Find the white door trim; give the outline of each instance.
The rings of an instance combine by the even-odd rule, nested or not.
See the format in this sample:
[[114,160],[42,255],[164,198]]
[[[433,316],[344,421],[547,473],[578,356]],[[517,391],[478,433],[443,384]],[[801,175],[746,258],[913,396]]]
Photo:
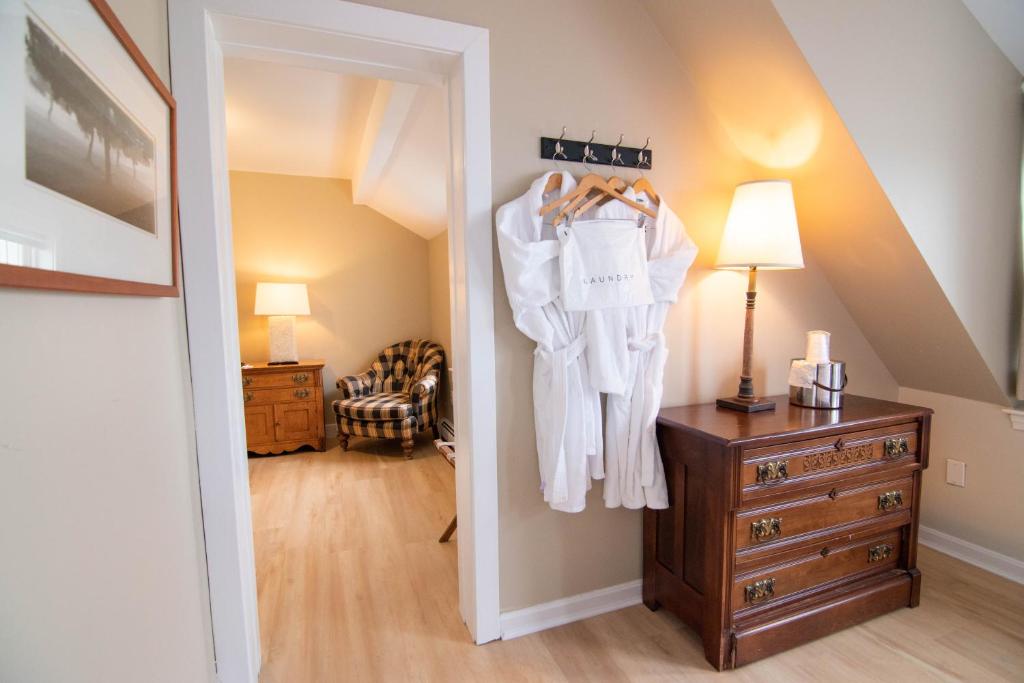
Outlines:
[[250,504],[241,393],[224,117],[223,54],[237,54],[294,64],[351,66],[358,73],[417,83],[441,82],[447,84],[451,127],[449,256],[451,288],[455,409],[460,462],[456,472],[460,611],[476,643],[499,639],[498,531],[490,144],[489,46],[485,29],[334,0],[306,0],[300,4],[275,0],[169,0],[171,68],[178,109],[178,145],[183,277],[196,418],[201,493],[218,679],[225,682],[256,682],[260,662]]

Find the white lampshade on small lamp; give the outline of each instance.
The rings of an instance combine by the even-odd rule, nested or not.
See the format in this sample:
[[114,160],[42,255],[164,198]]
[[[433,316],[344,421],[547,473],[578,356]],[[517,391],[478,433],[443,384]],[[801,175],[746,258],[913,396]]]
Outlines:
[[756,397],[752,379],[752,354],[757,270],[799,269],[804,267],[791,183],[785,179],[748,182],[737,186],[728,216],[715,267],[719,269],[749,270],[741,377],[737,396],[718,399],[717,406],[747,412],[775,409],[775,402]]
[[295,315],[310,315],[307,287],[303,283],[269,283],[257,282],[254,315],[269,315],[269,365],[298,364],[298,356],[295,335]]

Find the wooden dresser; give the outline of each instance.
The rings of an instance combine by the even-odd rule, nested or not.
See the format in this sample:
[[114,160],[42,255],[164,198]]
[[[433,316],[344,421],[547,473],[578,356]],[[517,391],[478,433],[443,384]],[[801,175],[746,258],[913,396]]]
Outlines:
[[242,382],[248,452],[260,454],[279,453],[309,446],[321,451],[325,450],[324,407],[322,376],[323,361],[303,361],[296,365],[269,365],[261,362],[242,369]]
[[670,508],[644,511],[644,602],[651,610],[665,607],[701,634],[706,658],[719,670],[738,667],[901,607],[918,605],[921,574],[915,565],[922,468],[927,466],[931,409],[847,395],[841,411],[825,411],[790,406],[786,396],[776,398],[776,411],[743,413],[706,405],[662,409],[658,419],[658,436],[668,484]]

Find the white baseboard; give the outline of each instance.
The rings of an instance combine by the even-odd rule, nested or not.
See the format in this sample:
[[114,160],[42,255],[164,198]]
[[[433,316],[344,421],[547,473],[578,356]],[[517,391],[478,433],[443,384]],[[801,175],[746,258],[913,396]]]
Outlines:
[[636,580],[585,593],[501,614],[500,620],[502,639],[508,640],[601,614],[635,605],[641,603],[642,580]]
[[1016,582],[1024,584],[1024,562],[934,529],[924,526],[920,526],[918,539],[921,544]]

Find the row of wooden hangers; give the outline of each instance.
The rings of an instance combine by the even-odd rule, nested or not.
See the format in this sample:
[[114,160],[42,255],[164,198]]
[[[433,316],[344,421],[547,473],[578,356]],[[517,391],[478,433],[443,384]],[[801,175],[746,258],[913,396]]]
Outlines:
[[[628,182],[617,176],[606,179],[597,173],[588,173],[580,181],[575,190],[548,203],[539,210],[540,215],[545,216],[562,205],[562,209],[555,215],[552,224],[557,225],[572,213],[573,221],[600,201],[607,198],[620,201],[648,216],[656,219],[657,213],[651,207],[631,199],[621,193],[629,186]],[[631,185],[636,194],[644,193],[656,204],[660,203],[660,197],[646,176],[642,175]],[[552,173],[544,189],[545,194],[561,188],[563,173]],[[592,192],[598,193],[591,197]]]

